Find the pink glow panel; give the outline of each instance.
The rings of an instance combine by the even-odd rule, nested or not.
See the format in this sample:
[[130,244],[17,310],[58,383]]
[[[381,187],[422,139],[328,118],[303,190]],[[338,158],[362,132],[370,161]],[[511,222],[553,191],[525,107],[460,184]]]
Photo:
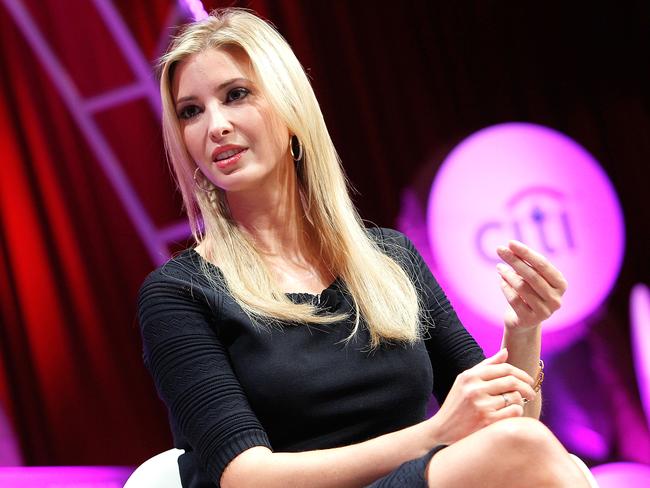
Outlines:
[[645,488],[650,487],[650,466],[636,463],[609,463],[592,468],[591,470],[599,485],[599,488]]
[[578,325],[600,305],[611,289],[619,272],[624,250],[624,225],[618,199],[610,182],[594,158],[582,147],[566,136],[552,129],[527,123],[506,123],[484,129],[468,137],[453,150],[440,168],[430,193],[427,218],[428,231],[436,270],[448,293],[458,307],[468,307],[475,315],[500,328],[506,304],[501,292],[495,266],[498,261],[495,248],[513,238],[524,242],[546,256],[563,272],[569,283],[562,307],[545,325],[545,332],[552,332]]
[[632,291],[630,299],[630,308],[632,343],[632,347],[638,387],[648,426],[650,427],[650,290],[643,284],[637,284]]
[[208,17],[208,15],[201,1],[202,0],[180,0],[181,5],[184,4],[191,14],[193,19],[196,21],[201,20]]
[[122,488],[129,476],[133,472],[133,468],[119,467],[2,467],[0,471],[0,487],[5,488]]

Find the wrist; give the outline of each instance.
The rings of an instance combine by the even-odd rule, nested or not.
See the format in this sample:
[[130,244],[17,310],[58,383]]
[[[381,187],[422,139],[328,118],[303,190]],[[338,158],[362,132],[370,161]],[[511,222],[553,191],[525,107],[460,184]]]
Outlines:
[[524,346],[541,342],[541,325],[531,328],[522,329],[516,328],[510,328],[506,326],[503,333],[502,347],[508,347],[509,351],[511,347]]
[[503,337],[502,346],[508,348],[508,358],[507,362],[525,371],[532,377],[536,375],[538,370],[541,353],[541,327],[526,333],[506,331],[505,329]]
[[517,335],[526,335],[538,333],[542,329],[542,324],[540,323],[529,326],[524,327],[520,326],[513,326],[506,323],[504,327],[504,331],[510,334]]
[[427,452],[434,447],[439,444],[449,444],[450,442],[446,437],[443,427],[443,423],[440,416],[440,411],[436,412],[432,417],[425,421],[426,427],[426,437],[429,441],[428,444],[429,444]]

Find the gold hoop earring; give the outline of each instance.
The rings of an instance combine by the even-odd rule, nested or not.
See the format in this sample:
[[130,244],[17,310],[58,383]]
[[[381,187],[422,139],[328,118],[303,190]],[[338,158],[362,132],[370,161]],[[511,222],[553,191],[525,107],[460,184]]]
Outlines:
[[301,142],[296,135],[292,135],[290,139],[290,150],[293,160],[297,163],[302,161],[304,155],[303,146]]
[[214,190],[214,185],[211,189],[207,189],[200,185],[197,179],[198,171],[199,173],[200,168],[197,166],[194,172],[193,177],[194,183],[197,188],[206,193],[212,193]]

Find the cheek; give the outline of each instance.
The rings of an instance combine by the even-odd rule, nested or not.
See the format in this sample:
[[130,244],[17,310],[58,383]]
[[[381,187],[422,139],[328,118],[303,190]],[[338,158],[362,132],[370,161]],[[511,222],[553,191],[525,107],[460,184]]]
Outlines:
[[288,132],[280,131],[275,133],[275,139],[274,143],[276,151],[282,156],[285,156],[288,152],[289,143],[289,139]]
[[283,124],[278,121],[274,121],[276,122],[268,124],[267,129],[269,135],[269,139],[273,147],[275,153],[280,153],[278,154],[284,155],[288,152],[289,144],[289,133],[287,128]]
[[201,141],[200,131],[197,124],[185,126],[181,131],[184,142],[188,152],[195,161],[201,159],[203,153],[203,149]]
[[257,127],[258,134],[263,134],[263,138],[267,141],[267,145],[272,149],[274,154],[283,154],[287,152],[289,143],[289,133],[287,128],[281,120],[268,106],[257,107],[257,113],[255,118],[258,120]]

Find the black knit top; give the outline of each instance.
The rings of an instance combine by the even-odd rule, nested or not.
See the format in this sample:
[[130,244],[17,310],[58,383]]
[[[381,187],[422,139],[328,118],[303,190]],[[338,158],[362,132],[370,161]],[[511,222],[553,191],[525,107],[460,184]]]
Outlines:
[[[158,392],[168,409],[175,446],[186,451],[179,460],[183,486],[194,488],[218,485],[221,475],[229,461],[252,446],[264,446],[279,452],[293,452],[349,445],[412,425],[425,419],[427,405],[432,392],[442,403],[457,374],[484,359],[483,352],[462,325],[441,289],[412,243],[401,232],[385,229],[370,229],[369,233],[376,238],[384,250],[401,264],[417,285],[423,301],[423,322],[426,328],[425,339],[412,346],[384,345],[371,352],[368,347],[369,336],[362,318],[360,331],[351,341],[345,342],[353,327],[353,312],[349,319],[328,325],[286,325],[281,328],[255,325],[228,293],[213,289],[200,271],[201,256],[193,250],[186,250],[150,274],[140,288],[139,313],[145,364],[152,374]],[[338,278],[318,296],[303,293],[287,294],[295,302],[314,301],[323,312],[352,312],[351,300],[344,283]]]

